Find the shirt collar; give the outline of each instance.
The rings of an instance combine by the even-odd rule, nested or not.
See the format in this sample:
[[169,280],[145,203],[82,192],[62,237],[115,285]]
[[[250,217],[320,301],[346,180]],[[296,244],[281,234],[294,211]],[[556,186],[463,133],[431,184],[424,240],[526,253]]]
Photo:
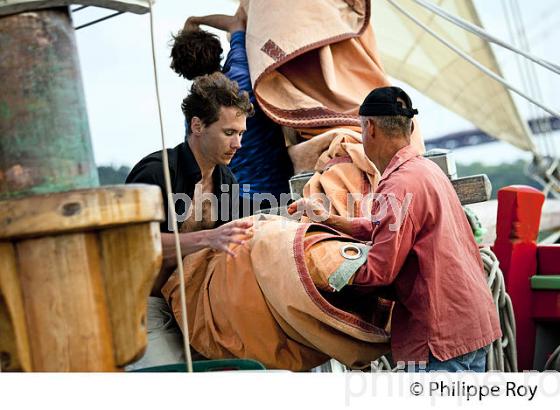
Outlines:
[[409,144],[398,151],[393,157],[384,171],[381,177],[381,180],[385,179],[392,173],[396,170],[403,164],[409,160],[420,155],[421,154],[417,148],[411,144]]
[[[192,178],[193,183],[197,183],[201,178],[202,176],[200,168],[192,151],[187,141],[182,144],[183,148],[181,152],[185,161],[182,161],[186,174]],[[221,186],[224,180],[223,175],[225,172],[224,168],[227,169],[224,165],[216,165],[213,172],[212,176],[214,185],[214,193],[221,192]]]
[[181,165],[188,176],[198,176],[198,178],[195,182],[201,177],[201,171],[194,155],[187,141],[183,143],[182,142],[183,148],[181,151],[182,157],[183,155],[183,160]]

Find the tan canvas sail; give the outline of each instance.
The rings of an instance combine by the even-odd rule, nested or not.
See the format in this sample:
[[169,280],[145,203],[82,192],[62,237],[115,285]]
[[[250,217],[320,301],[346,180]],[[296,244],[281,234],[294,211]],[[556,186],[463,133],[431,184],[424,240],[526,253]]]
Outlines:
[[[379,52],[387,74],[409,84],[425,95],[474,124],[488,134],[510,143],[523,150],[531,150],[535,149],[511,96],[506,88],[466,61],[426,32],[385,0],[372,0],[372,22],[377,38]],[[410,0],[399,0],[397,3],[438,34],[497,74],[501,73],[492,50],[487,42],[441,18]],[[482,26],[472,0],[434,0],[433,2],[452,14],[477,25]]]

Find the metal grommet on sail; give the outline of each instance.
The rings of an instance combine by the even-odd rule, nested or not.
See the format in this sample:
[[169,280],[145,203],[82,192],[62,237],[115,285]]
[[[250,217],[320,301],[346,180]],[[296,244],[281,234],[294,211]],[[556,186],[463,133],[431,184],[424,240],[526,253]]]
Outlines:
[[[353,244],[346,244],[340,248],[341,255],[346,259],[349,260],[355,260],[360,258],[362,254],[362,251],[357,245]],[[349,254],[348,251],[351,250],[357,252],[354,254]]]

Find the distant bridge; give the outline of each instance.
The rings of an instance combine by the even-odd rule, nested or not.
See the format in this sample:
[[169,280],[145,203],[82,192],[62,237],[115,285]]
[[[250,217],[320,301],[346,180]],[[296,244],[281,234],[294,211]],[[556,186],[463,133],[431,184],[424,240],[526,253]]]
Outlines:
[[[435,148],[442,148],[454,150],[460,148],[484,144],[497,141],[497,139],[489,135],[478,129],[474,130],[464,131],[449,134],[425,141],[426,151]],[[530,128],[535,135],[540,134],[549,130],[552,131],[560,130],[560,118],[555,117],[547,117],[532,119],[527,122]]]

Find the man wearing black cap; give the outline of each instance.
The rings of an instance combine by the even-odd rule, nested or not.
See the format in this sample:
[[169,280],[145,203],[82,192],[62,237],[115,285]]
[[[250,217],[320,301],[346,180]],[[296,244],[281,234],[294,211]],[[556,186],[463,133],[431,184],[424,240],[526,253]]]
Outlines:
[[[330,214],[318,202],[302,200],[307,214],[318,216],[327,224],[360,240],[372,242],[366,262],[350,279],[347,285],[363,294],[367,295],[377,291],[390,291],[395,301],[391,326],[391,346],[393,358],[398,364],[408,364],[408,370],[484,371],[488,346],[501,335],[499,319],[487,285],[479,250],[458,198],[448,178],[432,161],[424,158],[410,142],[413,126],[412,117],[417,114],[408,95],[399,87],[384,87],[373,90],[365,99],[359,110],[362,126],[362,137],[365,154],[382,174],[373,204],[371,217],[350,219]],[[288,211],[293,213],[302,206],[301,202],[293,204]]]

